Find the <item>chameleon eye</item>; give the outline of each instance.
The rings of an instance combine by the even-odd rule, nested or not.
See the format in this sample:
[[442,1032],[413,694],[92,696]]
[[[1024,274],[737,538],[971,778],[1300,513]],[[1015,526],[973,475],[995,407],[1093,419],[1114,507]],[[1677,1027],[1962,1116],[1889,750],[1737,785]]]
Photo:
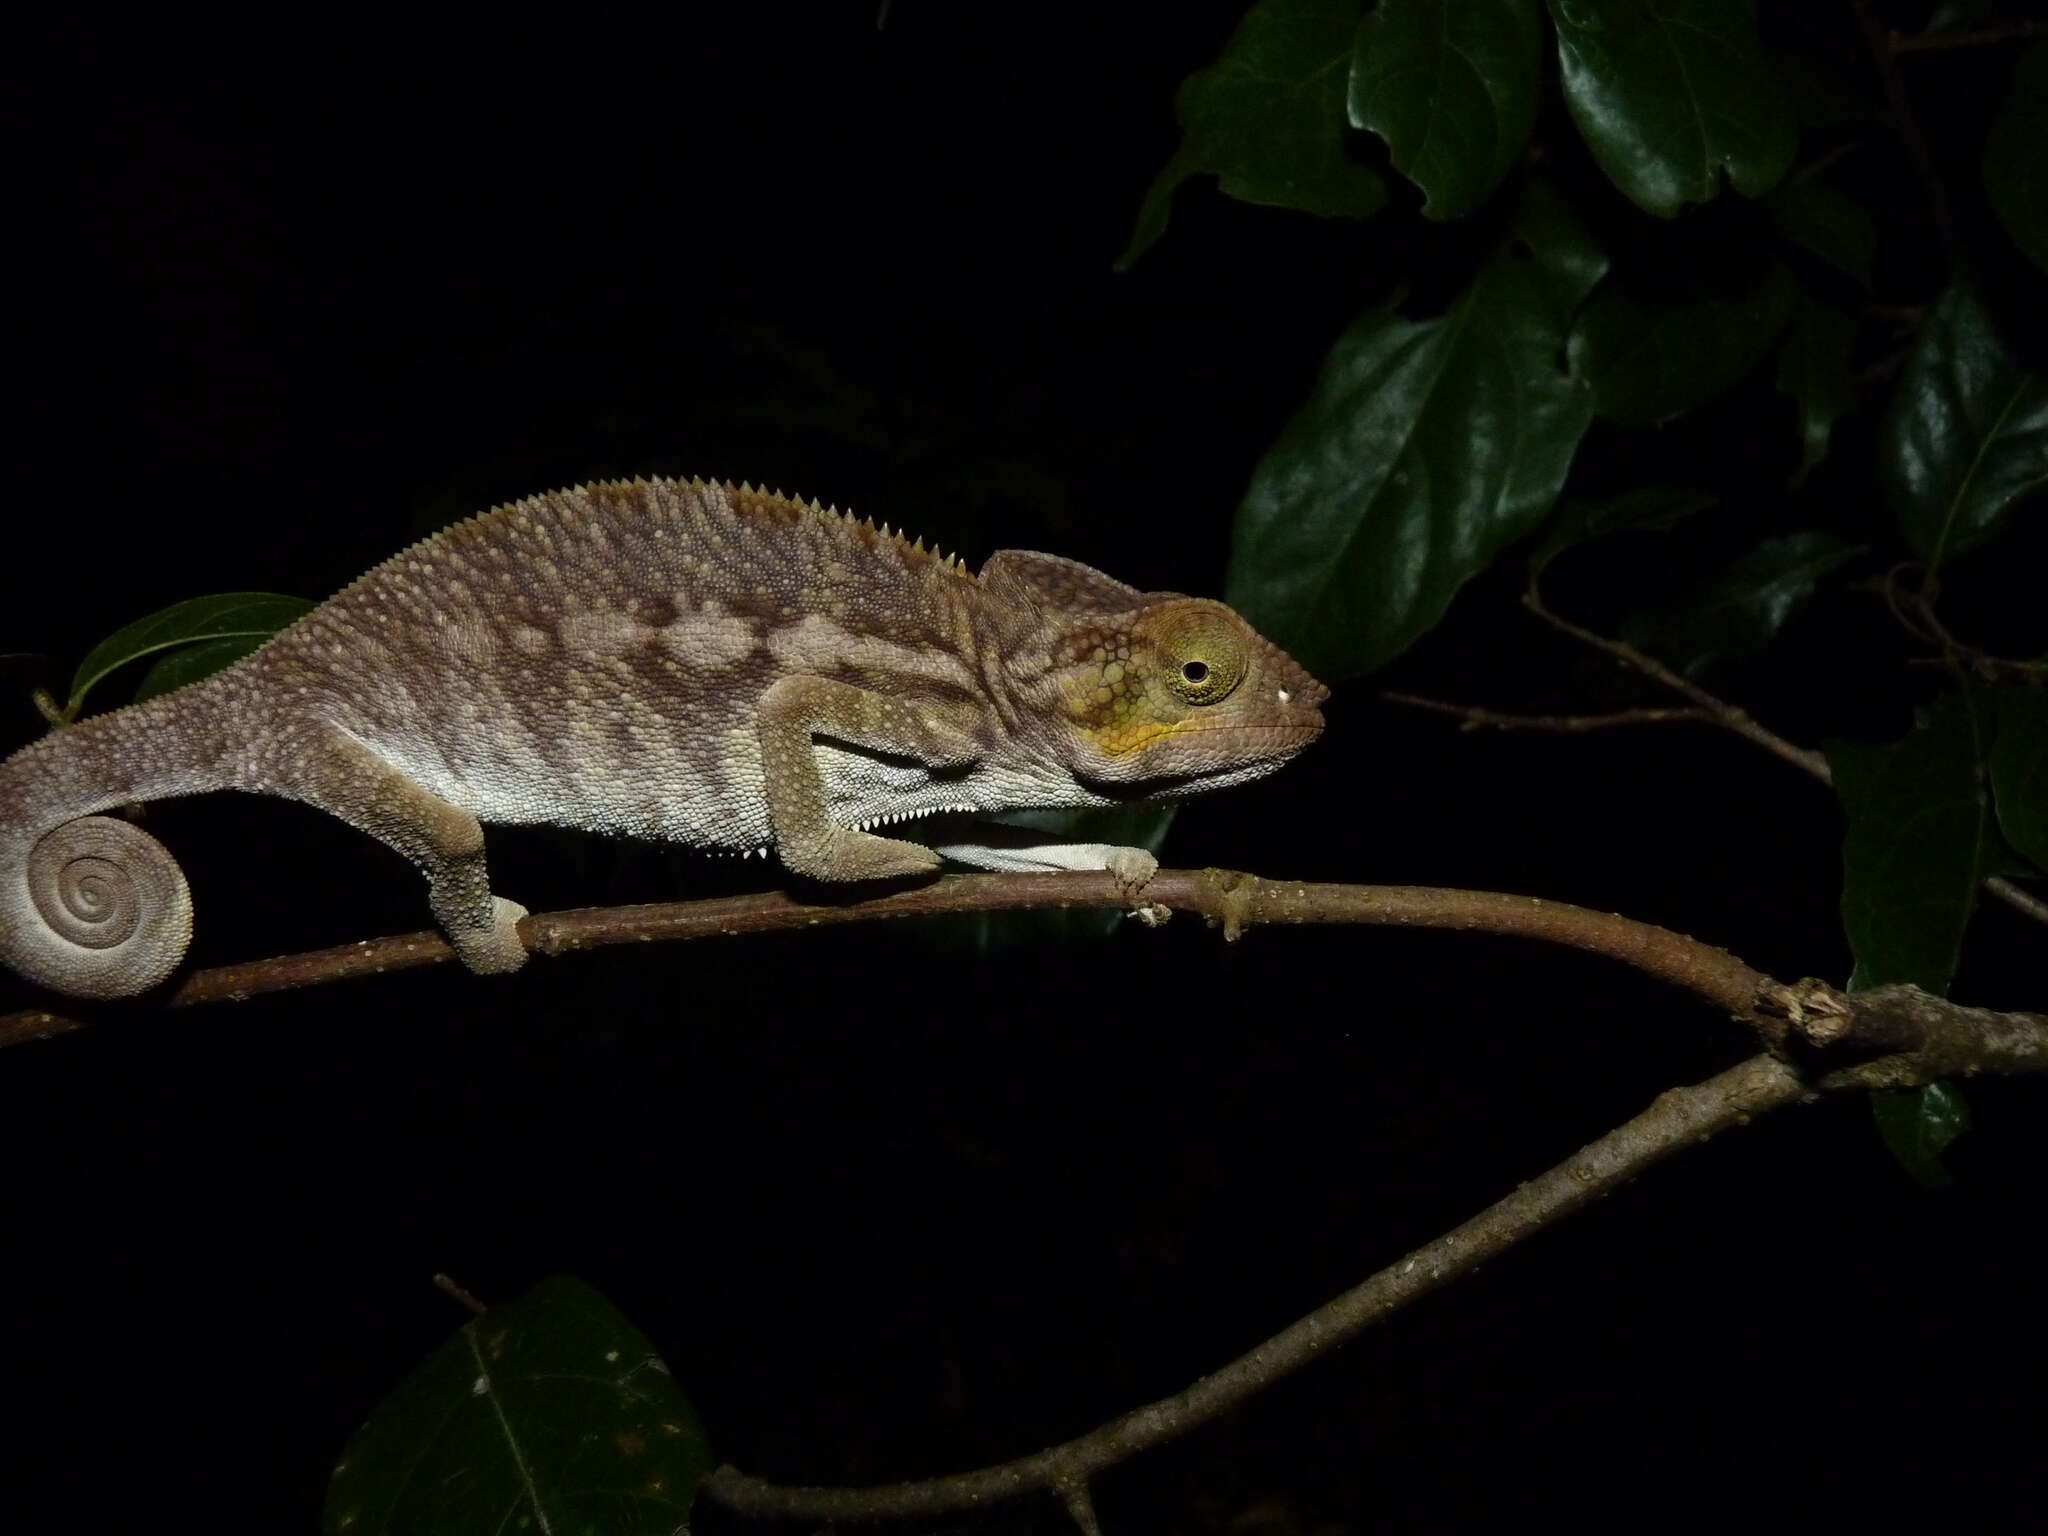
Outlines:
[[1228,696],[1242,679],[1247,665],[1246,647],[1237,626],[1227,615],[1206,607],[1177,610],[1161,627],[1159,641],[1166,686],[1177,699],[1194,706],[1213,705]]

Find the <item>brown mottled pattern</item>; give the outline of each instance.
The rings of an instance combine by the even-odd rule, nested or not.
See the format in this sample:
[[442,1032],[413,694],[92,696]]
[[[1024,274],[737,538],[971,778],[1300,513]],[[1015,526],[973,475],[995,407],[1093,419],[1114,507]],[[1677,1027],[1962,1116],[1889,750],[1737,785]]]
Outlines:
[[424,788],[488,821],[543,821],[729,849],[757,848],[771,841],[751,737],[757,700],[777,678],[797,672],[837,676],[871,691],[958,703],[979,699],[977,674],[956,655],[975,581],[958,566],[854,518],[745,488],[657,480],[602,484],[536,496],[462,522],[379,566],[282,635],[256,659],[262,673],[301,690],[307,708],[391,759]]

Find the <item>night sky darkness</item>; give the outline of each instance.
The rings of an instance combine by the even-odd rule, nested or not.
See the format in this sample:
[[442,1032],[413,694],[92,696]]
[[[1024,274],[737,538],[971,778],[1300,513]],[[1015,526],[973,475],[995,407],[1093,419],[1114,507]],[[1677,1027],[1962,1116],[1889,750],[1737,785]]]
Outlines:
[[[1024,1453],[1184,1385],[1648,1104],[1749,1054],[1744,1036],[1690,1000],[1598,960],[1502,941],[1381,931],[1255,932],[1233,948],[1186,918],[1100,937],[934,923],[537,960],[513,982],[432,971],[174,1016],[143,1002],[0,1062],[0,1526],[23,1531],[312,1530],[330,1464],[352,1427],[463,1315],[428,1284],[438,1269],[490,1300],[562,1271],[589,1279],[655,1341],[738,1466],[789,1482],[865,1482],[957,1470]],[[852,506],[980,559],[1005,545],[1057,550],[1148,588],[1220,592],[1233,506],[1341,326],[1421,258],[1394,226],[1327,224],[1185,188],[1167,237],[1128,275],[1110,271],[1147,181],[1174,147],[1173,87],[1216,53],[1238,7],[1150,2],[1097,11],[901,2],[878,34],[871,7],[722,6],[652,31],[573,11],[461,37],[334,12],[270,22],[73,23],[22,42],[16,162],[16,443],[0,541],[0,651],[48,652],[57,681],[98,636],[163,604],[213,590],[326,593],[434,526],[502,499],[590,477],[655,471],[749,479]],[[1739,1518],[1881,1530],[1934,1510],[1951,1530],[2020,1529],[2048,1430],[2037,1249],[2048,1127],[2040,1089],[1984,1083],[1946,1195],[1908,1185],[1853,1102],[1793,1111],[1694,1151],[1186,1440],[1108,1475],[1096,1500],[1115,1531],[1450,1531],[1545,1525],[1692,1531]],[[1278,777],[1183,811],[1165,860],[1293,877],[1506,889],[1630,914],[1714,941],[1781,977],[1847,974],[1834,911],[1840,823],[1823,791],[1731,737],[1695,733],[1480,737],[1378,702],[1382,685],[1515,709],[1598,708],[1611,677],[1516,614],[1514,568],[1470,587],[1445,627],[1384,676],[1339,688],[1323,743]],[[195,888],[199,965],[423,927],[422,885],[393,854],[303,807],[222,795],[149,811]],[[759,888],[772,871],[535,830],[492,831],[494,884],[536,910]],[[1752,700],[1791,736],[1896,735],[1905,719],[1855,678],[1896,668],[1898,643],[1867,599],[1810,614],[1805,670],[1753,680]],[[2038,936],[1988,909],[1954,994],[1975,1004],[2040,1007]],[[1594,482],[1659,450],[1610,432],[1587,442]],[[16,681],[0,704],[0,751],[39,729]],[[1052,1504],[1022,1503],[973,1528],[1060,1530]],[[1598,556],[1560,597],[1605,617]],[[0,1011],[32,996],[0,976]]]

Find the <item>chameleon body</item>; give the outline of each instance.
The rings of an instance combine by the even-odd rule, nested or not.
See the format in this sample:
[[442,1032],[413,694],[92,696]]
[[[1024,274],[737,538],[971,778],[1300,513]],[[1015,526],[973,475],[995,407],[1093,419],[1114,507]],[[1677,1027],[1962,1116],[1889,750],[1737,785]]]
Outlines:
[[[1318,736],[1326,690],[1222,603],[1136,590],[1075,562],[1020,550],[995,553],[978,572],[860,519],[752,489],[702,481],[634,480],[537,495],[461,522],[385,562],[230,668],[176,692],[58,730],[0,763],[0,961],[29,979],[79,996],[126,996],[161,982],[181,959],[191,931],[186,882],[166,850],[127,820],[94,813],[150,799],[230,788],[302,799],[387,842],[424,870],[435,916],[471,970],[512,971],[526,958],[514,926],[524,910],[489,890],[480,822],[558,824],[739,854],[773,849],[793,873],[830,882],[924,876],[944,857],[995,869],[1110,868],[1135,885],[1157,867],[1143,851],[954,832],[960,814],[1179,797],[1268,774]],[[871,826],[931,817],[925,843],[876,834]]]

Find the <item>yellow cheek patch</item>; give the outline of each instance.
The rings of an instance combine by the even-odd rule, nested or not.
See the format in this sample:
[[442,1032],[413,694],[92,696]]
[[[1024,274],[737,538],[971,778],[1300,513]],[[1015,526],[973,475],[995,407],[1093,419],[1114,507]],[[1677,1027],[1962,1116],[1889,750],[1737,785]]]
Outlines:
[[1092,669],[1067,685],[1068,711],[1075,724],[1107,754],[1118,756],[1137,750],[1165,729],[1147,710],[1143,691],[1126,658],[1097,651]]
[[1161,739],[1178,733],[1187,723],[1163,721],[1150,711],[1142,691],[1132,686],[1128,677],[1120,683],[1104,679],[1092,685],[1081,683],[1069,688],[1070,712],[1077,726],[1108,756],[1119,757],[1135,754]]
[[1177,734],[1183,727],[1177,724],[1168,724],[1156,721],[1136,721],[1126,726],[1091,730],[1090,733],[1107,756],[1120,757],[1139,753],[1162,739]]
[[1182,724],[1159,719],[1133,656],[1129,636],[1107,635],[1100,638],[1087,657],[1087,669],[1066,683],[1068,712],[1075,723],[1107,756],[1120,757],[1137,753],[1153,743],[1182,729]]

